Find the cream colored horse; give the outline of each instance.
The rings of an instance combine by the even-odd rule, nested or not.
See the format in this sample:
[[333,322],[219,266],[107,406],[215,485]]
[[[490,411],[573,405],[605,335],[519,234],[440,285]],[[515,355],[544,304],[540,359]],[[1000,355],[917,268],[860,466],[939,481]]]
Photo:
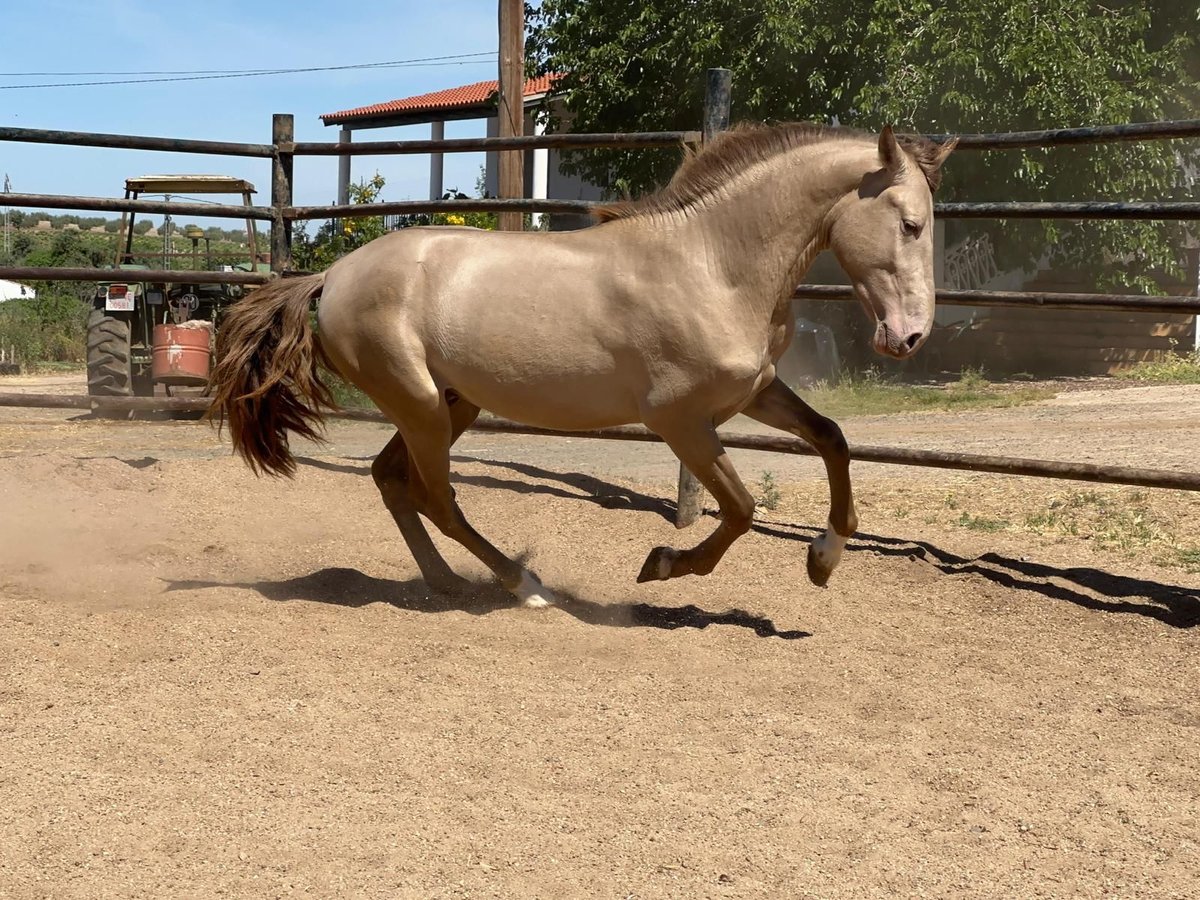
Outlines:
[[[729,131],[686,162],[665,190],[642,201],[605,209],[597,227],[564,233],[494,233],[462,228],[411,228],[384,236],[345,257],[323,274],[271,283],[233,307],[221,329],[212,414],[228,420],[236,449],[257,472],[293,473],[288,431],[311,437],[320,432],[322,406],[332,402],[318,369],[326,364],[370,396],[398,429],[371,468],[383,498],[432,590],[452,590],[462,582],[440,556],[419,515],[472,552],[527,606],[545,606],[554,598],[535,576],[472,529],[457,503],[450,483],[449,448],[483,408],[521,422],[556,429],[589,429],[640,422],[657,433],[718,501],[722,518],[712,533],[692,549],[654,548],[640,571],[639,581],[708,573],[750,525],[755,504],[718,439],[717,426],[739,412],[803,438],[820,451],[832,488],[828,530],[809,547],[808,572],[814,583],[825,584],[857,522],[849,478],[847,445],[837,424],[815,412],[775,377],[775,364],[792,338],[791,294],[817,253],[832,248],[875,324],[874,349],[897,359],[913,354],[929,334],[933,320],[932,193],[951,145],[813,126],[786,125]],[[319,297],[318,340],[312,331],[308,311]]]

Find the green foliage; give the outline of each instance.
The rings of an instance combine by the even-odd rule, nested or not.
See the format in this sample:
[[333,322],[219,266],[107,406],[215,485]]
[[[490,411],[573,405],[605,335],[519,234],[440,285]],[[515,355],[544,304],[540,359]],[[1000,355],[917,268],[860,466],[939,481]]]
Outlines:
[[485,230],[495,230],[497,222],[496,214],[489,212],[464,212],[462,213],[437,213],[432,216],[430,224],[435,225],[470,227]]
[[[51,281],[30,283],[37,292],[36,298],[11,300],[0,305],[0,346],[14,350],[18,359],[27,364],[82,361],[86,352],[85,329],[88,307],[86,301],[96,291],[93,284]],[[112,239],[72,230],[53,232],[18,231],[13,237],[11,254],[7,264],[58,267],[93,267],[111,261]]]
[[13,349],[19,361],[30,364],[45,362],[78,362],[84,359],[86,348],[85,329],[89,306],[72,295],[45,293],[34,299],[15,299],[0,304],[0,346],[6,350]]
[[[37,299],[17,299],[0,304],[0,344],[6,351],[12,348],[23,363],[35,365],[53,362],[78,362],[84,359],[86,351],[86,321],[91,299],[97,290],[93,282],[44,281],[29,283],[37,292]],[[17,266],[94,268],[111,266],[116,256],[116,234],[71,230],[34,230],[24,227],[13,235],[11,252],[0,264]],[[162,238],[134,237],[134,253],[148,255],[140,261],[161,265]],[[222,254],[223,258],[243,262],[247,260],[247,252],[225,241],[212,246],[214,256]],[[193,262],[190,255],[170,260],[170,268],[190,269]],[[201,248],[198,261],[202,269],[206,261]],[[181,249],[191,243],[181,239],[175,245]],[[26,215],[22,221],[26,226],[35,220]]]
[[1008,529],[1011,524],[1007,519],[995,519],[979,516],[973,516],[963,511],[957,521],[959,526],[972,530],[993,533]]
[[[299,268],[310,271],[323,271],[343,256],[387,232],[387,224],[383,216],[371,216],[329,221],[322,225],[312,239],[308,238],[302,227],[295,233],[293,244],[293,258]],[[494,231],[496,224],[496,215],[488,212],[461,212],[463,213],[408,214],[397,217],[393,224],[393,228],[400,228],[439,225],[464,226]],[[377,172],[373,178],[350,186],[350,199],[353,204],[368,204],[378,202],[386,182],[382,175]],[[453,188],[444,194],[442,199],[468,199],[467,195]]]
[[1173,548],[1173,559],[1168,560],[1189,572],[1200,572],[1200,548]]
[[[76,266],[87,267],[107,267],[113,265],[117,252],[117,235],[113,233],[95,233],[83,231],[42,231],[25,228],[13,234],[11,252],[6,259],[0,253],[0,264],[60,267]],[[209,242],[214,261],[245,264],[249,261],[245,245],[246,237],[244,232],[231,232],[240,239],[238,243],[223,239]],[[138,261],[158,267],[162,265],[163,238],[135,236],[132,248]],[[190,241],[177,234],[175,244],[176,250],[186,254],[170,260],[168,267],[174,269],[193,269]],[[92,295],[95,285],[88,283],[50,282],[51,289],[64,292],[77,292],[81,297]],[[199,268],[206,268],[205,247],[201,242],[198,256]],[[40,292],[47,286],[34,284]]]
[[876,370],[869,370],[863,375],[844,374],[836,384],[822,384],[815,389],[802,392],[806,401],[823,414],[836,419],[847,415],[875,415],[909,411],[956,410],[979,408],[1003,408],[1027,404],[1054,397],[1053,389],[1023,385],[1017,386],[994,384],[987,381],[978,370],[966,369],[959,380],[943,386],[931,385],[908,385],[887,380]]
[[1200,384],[1200,350],[1184,354],[1172,354],[1158,361],[1141,363],[1122,373],[1120,377],[1143,383],[1156,384]]
[[[383,216],[368,216],[329,221],[320,226],[315,237],[310,240],[303,228],[297,229],[293,239],[293,258],[298,268],[310,271],[323,271],[341,257],[385,233],[385,222]],[[350,201],[354,204],[370,204],[378,201],[386,182],[383,176],[376,172],[373,178],[349,185]]]
[[1073,489],[1063,497],[1052,498],[1044,509],[1026,516],[1025,527],[1038,534],[1064,534],[1092,540],[1097,548],[1131,551],[1158,545],[1174,548],[1178,546],[1166,525],[1157,518],[1144,492],[1138,490],[1114,492],[1091,489]]
[[761,476],[759,485],[760,493],[756,505],[769,510],[775,510],[779,505],[782,499],[782,495],[774,475],[769,471],[764,471]]
[[325,379],[338,406],[344,409],[371,409],[376,407],[373,401],[364,393],[356,387],[343,379],[332,371],[325,371]]
[[[1117,0],[1103,4],[1084,0],[966,0],[954,4],[924,0],[696,0],[685,4],[670,0],[544,0],[530,15],[529,62],[539,72],[561,72],[573,131],[590,132],[695,129],[700,123],[705,68],[726,67],[733,71],[733,120],[819,120],[875,129],[887,123],[928,133],[1020,130],[1197,117],[1197,0]],[[943,200],[1170,199],[1184,196],[1183,160],[1197,161],[1196,141],[1092,145],[1051,151],[960,153],[948,167]],[[1053,263],[1100,273],[1100,280],[1150,287],[1149,272],[1177,270],[1181,228],[1170,223],[1100,221],[1070,225],[1048,221],[1037,227],[1003,222],[971,229],[990,228],[1003,266],[1030,265],[1049,248]],[[568,165],[607,188],[642,192],[664,183],[679,160],[676,153],[609,151],[571,154]]]

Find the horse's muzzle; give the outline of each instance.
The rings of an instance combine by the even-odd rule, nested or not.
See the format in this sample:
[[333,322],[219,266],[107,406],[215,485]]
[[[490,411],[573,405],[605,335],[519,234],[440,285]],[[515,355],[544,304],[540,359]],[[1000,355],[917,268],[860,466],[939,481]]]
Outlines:
[[899,332],[890,328],[884,320],[877,320],[876,328],[872,341],[873,348],[877,353],[897,359],[905,359],[912,355],[921,347],[928,335],[928,330],[910,330]]

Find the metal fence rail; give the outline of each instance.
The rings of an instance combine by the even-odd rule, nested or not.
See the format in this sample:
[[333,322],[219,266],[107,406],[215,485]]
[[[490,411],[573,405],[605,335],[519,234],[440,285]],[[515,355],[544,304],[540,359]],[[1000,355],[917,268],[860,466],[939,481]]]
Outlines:
[[[850,456],[856,461],[1084,481],[1088,482],[1200,491],[1200,474],[1121,466],[1113,466],[867,445],[851,445]],[[43,394],[0,393],[0,406],[89,410],[105,413],[207,411],[210,401],[202,398],[98,397]],[[644,427],[633,425],[591,430],[558,431],[532,426],[485,414],[472,425],[471,430],[530,435],[663,443],[662,438]],[[804,441],[791,437],[720,432],[721,442],[728,448],[816,456],[816,451]],[[368,409],[348,409],[329,413],[328,417],[374,422],[390,422],[382,412]]]
[[1200,119],[1053,129],[1017,132],[952,135],[948,134],[928,136],[941,144],[955,137],[959,139],[958,149],[988,151],[1056,147],[1099,143],[1183,139],[1200,137]]
[[157,151],[268,158],[272,158],[276,153],[276,148],[271,144],[257,144],[130,135],[7,127],[0,127],[0,141],[6,141],[74,146]]
[[126,280],[170,283],[259,285],[271,280],[271,276],[262,273],[188,270],[121,269],[40,267],[9,267],[0,269],[0,275],[6,278],[42,281],[118,281]]
[[385,155],[476,152],[486,151],[541,149],[635,149],[666,148],[700,143],[701,132],[689,131],[665,132],[576,134],[569,133],[508,137],[462,138],[457,139],[353,142],[296,142],[291,149],[295,155]]
[[1125,220],[1200,220],[1200,202],[1184,201],[1149,201],[1127,202],[1105,201],[1074,201],[1040,202],[1010,201],[1012,202],[938,203],[934,205],[935,214],[944,218],[975,218],[1066,219],[1081,220],[1102,219]]
[[241,205],[116,198],[103,198],[74,195],[57,195],[14,193],[4,193],[3,197],[6,205],[22,208],[61,209],[116,212],[168,213],[185,215],[270,221],[275,214],[270,207],[247,206]]
[[[1200,315],[1200,296],[1138,295],[1062,292],[1011,292],[976,290],[939,289],[935,292],[937,301],[954,304],[987,307],[1030,308],[1087,310],[1101,309],[1130,312]],[[800,285],[792,295],[797,299],[836,300],[855,300],[852,287],[846,285]]]
[[539,199],[505,199],[469,198],[463,199],[402,201],[323,206],[285,207],[281,213],[286,220],[338,219],[439,212],[530,212],[584,214],[605,204],[589,201]]

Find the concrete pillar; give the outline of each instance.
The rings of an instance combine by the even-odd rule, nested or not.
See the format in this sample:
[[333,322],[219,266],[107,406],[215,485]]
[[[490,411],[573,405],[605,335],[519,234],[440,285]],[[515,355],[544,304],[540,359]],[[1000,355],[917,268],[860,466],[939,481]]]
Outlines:
[[[548,148],[538,148],[533,150],[532,195],[533,199],[546,199],[548,195],[548,172],[549,152]],[[536,114],[533,129],[534,135],[541,135],[545,133],[546,127],[546,121],[544,117]],[[532,213],[531,221],[533,229],[541,229],[545,213]]]

